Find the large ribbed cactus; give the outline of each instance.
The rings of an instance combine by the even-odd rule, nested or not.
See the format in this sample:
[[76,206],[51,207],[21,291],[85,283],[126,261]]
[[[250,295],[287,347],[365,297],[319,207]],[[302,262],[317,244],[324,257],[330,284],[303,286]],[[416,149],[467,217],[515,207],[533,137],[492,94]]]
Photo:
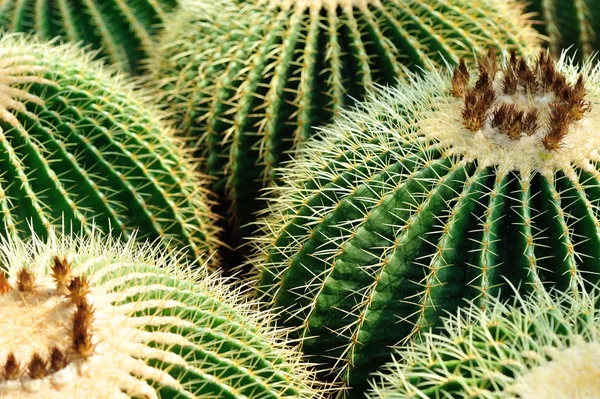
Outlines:
[[378,384],[368,397],[372,399],[437,399],[442,398],[465,399],[471,398],[492,399],[591,399],[600,397],[600,314],[597,309],[598,293],[559,294],[555,296],[544,290],[536,290],[535,295],[520,298],[507,304],[494,300],[483,310],[477,306],[470,306],[444,320],[443,331],[425,334],[422,340],[398,350],[395,361],[388,364],[378,380]]
[[19,36],[4,36],[0,41],[0,228],[0,235],[29,235],[30,229],[43,236],[52,224],[62,221],[68,229],[90,231],[92,224],[126,238],[137,228],[141,239],[165,237],[170,247],[187,248],[194,257],[213,252],[217,246],[216,233],[202,187],[205,183],[188,159],[186,152],[161,120],[161,115],[139,94],[132,91],[131,85],[121,75],[108,73],[98,62],[92,62],[79,50],[67,45],[57,47],[28,42]]
[[600,267],[600,70],[585,66],[581,75],[566,60],[556,64],[545,52],[531,64],[513,55],[499,66],[493,56],[481,60],[477,74],[462,63],[452,74],[427,73],[423,79],[413,76],[411,83],[379,92],[357,110],[341,114],[336,124],[325,129],[319,139],[306,144],[295,161],[286,165],[281,177],[283,182],[262,225],[263,235],[254,237],[257,253],[252,262],[258,270],[258,295],[273,306],[285,308],[280,318],[286,325],[299,328],[305,354],[331,368],[331,376],[344,382],[355,398],[366,388],[367,374],[389,359],[390,347],[438,323],[439,316],[461,305],[465,299],[496,295],[506,281],[524,282],[536,275],[563,290],[573,286],[572,274],[578,270],[595,280]]
[[542,22],[534,25],[540,32],[548,37],[553,53],[558,54],[564,49],[570,47],[578,53],[578,58],[589,56],[592,52],[600,50],[600,3],[596,0],[526,0],[527,11],[537,13],[532,19]]
[[[342,107],[363,96],[366,86],[372,83],[391,83],[407,69],[423,68],[433,70],[443,65],[442,56],[450,63],[463,56],[471,57],[474,51],[508,47],[524,52],[538,41],[536,35],[519,12],[520,8],[514,1],[426,0],[222,0],[216,3],[199,0],[186,0],[169,21],[159,50],[150,63],[154,78],[162,80],[164,103],[170,103],[174,116],[185,135],[200,140],[200,151],[207,161],[204,169],[215,178],[214,191],[222,197],[230,223],[227,230],[236,235],[239,227],[254,220],[253,213],[265,203],[257,199],[259,190],[273,182],[273,168],[286,158],[286,152],[307,139],[315,126],[329,121]],[[240,235],[246,235],[251,231],[247,228]]]
[[154,44],[154,37],[158,31],[158,26],[164,19],[167,13],[175,9],[178,0],[74,0],[1,0],[0,5],[0,27],[13,32],[32,32],[43,39],[48,40],[58,36],[73,43],[80,43],[94,50],[99,50],[98,56],[110,63],[117,63],[121,70],[132,74],[139,72],[141,61],[145,59],[149,50]]
[[123,245],[97,234],[85,239],[64,238],[51,234],[47,241],[1,240],[0,257],[9,277],[0,270],[0,396],[5,399],[162,398],[222,398],[237,399],[319,398],[322,390],[314,381],[297,349],[285,345],[285,331],[269,327],[270,313],[257,312],[255,303],[241,302],[243,295],[230,287],[216,274],[192,272],[174,256],[162,254],[148,244],[142,247],[131,241]]

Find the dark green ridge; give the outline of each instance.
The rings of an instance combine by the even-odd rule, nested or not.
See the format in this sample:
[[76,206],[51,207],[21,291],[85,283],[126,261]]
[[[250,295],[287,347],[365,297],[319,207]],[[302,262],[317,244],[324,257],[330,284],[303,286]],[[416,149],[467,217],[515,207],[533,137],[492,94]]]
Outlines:
[[[259,284],[262,297],[270,300],[273,306],[287,308],[281,316],[287,326],[301,327],[301,335],[310,338],[303,342],[303,351],[314,361],[331,367],[349,365],[344,380],[352,389],[348,397],[360,397],[367,387],[367,376],[388,359],[391,345],[397,344],[416,332],[436,325],[447,311],[453,311],[467,299],[474,299],[483,294],[498,295],[508,280],[517,285],[531,280],[533,272],[559,289],[567,289],[572,282],[571,269],[583,271],[593,282],[599,279],[591,273],[600,273],[600,236],[595,225],[599,221],[586,207],[587,196],[582,192],[576,198],[573,182],[557,172],[554,183],[536,173],[529,182],[517,173],[501,175],[492,167],[481,169],[474,164],[459,166],[456,159],[439,158],[426,167],[417,161],[414,177],[401,182],[395,191],[377,190],[377,181],[411,163],[407,160],[371,176],[367,183],[359,183],[354,195],[347,195],[339,200],[324,184],[298,213],[286,230],[279,235]],[[270,263],[280,265],[282,251],[293,240],[302,240],[301,249],[284,268],[268,268]],[[316,226],[309,225],[319,205],[336,207]],[[272,284],[282,285],[276,297],[271,297]],[[339,178],[334,185],[340,185],[345,179]]]
[[121,70],[130,74],[136,74],[142,72],[142,62],[147,56],[166,14],[176,9],[179,0],[8,0],[4,0],[0,6],[0,27],[9,32],[33,33],[45,41],[59,36],[62,40],[87,46],[91,50],[99,50],[98,57],[112,64],[118,64]]
[[[273,349],[270,343],[262,337],[259,329],[243,317],[239,311],[230,305],[222,302],[208,293],[199,292],[188,284],[182,284],[181,280],[165,275],[159,275],[154,282],[158,285],[154,289],[121,297],[115,305],[165,300],[165,292],[169,291],[168,300],[177,302],[176,306],[163,308],[160,301],[130,315],[134,318],[143,318],[158,314],[166,318],[160,323],[155,323],[144,326],[144,331],[167,333],[188,337],[191,341],[189,346],[175,345],[163,342],[149,341],[147,345],[160,350],[178,353],[191,364],[203,364],[208,367],[196,369],[188,366],[152,359],[148,363],[153,367],[166,371],[197,397],[207,396],[234,399],[242,395],[249,398],[269,398],[276,399],[282,396],[300,397],[298,390],[289,382],[289,370],[284,356]],[[153,281],[148,274],[155,272],[154,268],[144,265],[128,266],[128,271],[133,277],[110,288],[112,292],[127,292],[127,289],[148,285]],[[184,327],[169,325],[170,317],[186,320],[192,323],[201,319],[201,323]],[[173,392],[165,397],[172,397],[176,390],[170,387],[161,387],[161,381],[148,381],[160,392]],[[123,269],[103,275],[102,280],[108,282],[123,275]]]
[[[505,134],[489,125],[484,132],[470,131],[462,97],[453,97],[449,89],[458,80],[443,74],[427,73],[423,78],[413,74],[411,84],[381,90],[353,110],[345,112],[316,139],[312,139],[280,172],[283,184],[276,188],[260,223],[261,231],[253,239],[255,253],[248,265],[255,267],[256,295],[271,307],[281,309],[280,321],[302,339],[303,351],[310,360],[322,365],[321,378],[341,384],[340,398],[361,398],[369,388],[370,376],[391,359],[392,347],[418,337],[419,333],[440,327],[442,317],[471,299],[482,307],[489,297],[511,298],[509,284],[526,293],[536,280],[564,292],[571,291],[581,275],[592,285],[600,281],[600,162],[564,158],[571,155],[566,149],[548,150],[545,146],[553,124],[543,125],[535,138],[522,131],[522,137],[507,144],[501,136],[490,139],[485,150],[462,156],[459,137],[438,142],[434,129],[447,127],[452,134]],[[524,170],[514,168],[504,145],[524,145],[535,158]],[[591,76],[587,93],[573,94],[589,100],[591,109],[581,114],[587,123],[594,123],[596,74]],[[556,75],[574,83],[578,75],[569,62],[552,63]],[[575,119],[569,119],[570,128],[565,135],[587,135]],[[542,79],[550,68],[542,56],[535,61]],[[500,109],[506,98],[498,96],[493,110]],[[498,74],[510,73],[509,64],[502,64]],[[476,90],[478,78],[472,70],[472,89]],[[558,96],[550,109],[555,109],[563,100]],[[563,90],[575,90],[565,83]],[[518,89],[524,90],[522,77]]]
[[570,55],[576,54],[577,59],[581,60],[600,49],[600,2],[593,0],[552,0],[548,1],[536,0],[526,1],[526,12],[536,13],[532,19],[540,22],[533,25],[539,32],[549,38],[549,44],[553,53],[557,55],[564,49],[570,48]]
[[[138,399],[204,399],[208,398],[249,399],[323,399],[330,390],[325,384],[318,382],[310,364],[304,361],[298,347],[287,340],[287,330],[274,326],[274,314],[260,309],[257,302],[247,297],[246,290],[206,268],[192,268],[178,253],[165,251],[155,243],[124,242],[95,230],[87,237],[76,234],[65,236],[52,229],[45,240],[36,236],[23,240],[18,237],[0,238],[0,255],[5,261],[0,266],[2,281],[1,307],[15,309],[4,324],[3,347],[18,360],[17,371],[10,375],[15,383],[8,387],[10,361],[3,362],[1,380],[4,398],[23,398],[32,378],[42,382],[36,389],[36,395],[43,399],[62,394],[65,399],[100,397]],[[23,316],[26,322],[41,317],[27,333],[42,337],[41,348],[30,348],[27,342],[11,346],[6,337],[21,333]],[[38,375],[26,358],[32,358],[31,351],[46,359],[46,352],[62,354],[63,362],[44,362]],[[62,382],[60,391],[47,380],[68,367],[85,368],[89,373],[74,373]],[[58,317],[54,319],[31,314],[37,303]],[[36,284],[26,291],[20,283],[28,278]],[[64,330],[62,339],[52,340],[52,334]],[[86,341],[86,352],[80,349],[82,340]],[[96,384],[88,384],[92,377]],[[85,284],[74,284],[76,280]]]
[[[387,0],[364,7],[282,8],[271,2],[224,0],[212,7],[196,1],[197,10],[187,3],[167,25],[161,47],[151,62],[153,78],[161,82],[162,98],[168,104],[183,134],[199,144],[199,155],[206,160],[203,169],[216,179],[212,187],[222,200],[221,212],[226,218],[227,242],[235,248],[254,230],[248,224],[255,220],[254,214],[265,206],[259,198],[260,191],[278,181],[273,170],[289,157],[289,151],[297,148],[313,134],[315,127],[329,122],[343,108],[362,98],[370,84],[389,84],[404,76],[404,70],[435,69],[445,66],[443,59],[453,64],[461,57],[473,59],[473,50],[515,48],[520,54],[532,51],[538,39],[521,15],[500,10],[491,2],[480,2],[475,6],[464,0],[407,1]],[[493,24],[482,24],[481,18],[497,21]]]
[[[11,76],[10,90],[21,90],[38,100],[25,102],[22,109],[12,110],[18,125],[8,120],[0,120],[3,135],[0,141],[0,220],[3,235],[26,237],[33,232],[44,238],[53,224],[64,223],[65,230],[90,233],[92,222],[102,230],[126,239],[137,229],[137,238],[155,240],[162,237],[170,248],[184,250],[195,260],[213,254],[218,247],[217,232],[202,185],[204,181],[173,135],[161,120],[160,113],[152,109],[142,97],[131,92],[131,86],[118,77],[101,71],[101,65],[85,60],[80,52],[67,47],[56,49],[35,43],[27,44],[20,38],[6,37],[0,47],[7,49],[7,57],[33,57],[24,64],[25,72]],[[43,67],[46,71],[30,72],[29,67]],[[27,79],[47,79],[32,84]]]
[[[465,304],[460,311],[446,316],[442,330],[430,333],[427,340],[416,340],[396,351],[395,362],[386,364],[374,380],[372,390],[365,396],[370,399],[398,398],[421,399],[492,397],[500,399],[518,398],[595,396],[597,385],[592,372],[576,380],[560,375],[559,365],[568,362],[576,367],[590,369],[596,366],[589,363],[597,346],[598,310],[598,289],[566,293],[547,290],[539,284],[532,293],[509,301],[490,298],[482,308],[476,304]],[[573,349],[580,353],[584,349],[591,356],[573,356]],[[537,368],[546,368],[546,374]]]

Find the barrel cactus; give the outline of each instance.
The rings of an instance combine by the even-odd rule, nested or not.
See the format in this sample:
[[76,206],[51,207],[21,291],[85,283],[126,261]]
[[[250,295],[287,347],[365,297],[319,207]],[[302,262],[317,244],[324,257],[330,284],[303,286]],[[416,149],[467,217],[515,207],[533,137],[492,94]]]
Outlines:
[[121,243],[98,234],[84,239],[63,237],[51,233],[46,241],[2,239],[0,258],[5,269],[0,274],[0,313],[3,320],[0,337],[0,396],[7,399],[52,398],[162,398],[319,398],[322,392],[296,348],[284,344],[286,332],[269,327],[270,313],[256,312],[256,303],[242,302],[243,293],[230,287],[216,274],[190,270],[175,254],[160,253],[149,244]]
[[507,304],[495,299],[483,310],[477,306],[470,306],[445,319],[443,331],[425,334],[422,339],[398,350],[394,361],[387,365],[377,379],[378,383],[368,397],[372,399],[450,398],[531,399],[584,399],[597,398],[600,391],[600,315],[596,305],[599,299],[597,290],[590,294],[583,292],[574,295],[561,293],[553,295],[543,289],[528,297],[519,297]]
[[254,212],[262,208],[264,202],[258,199],[260,190],[272,184],[275,177],[272,170],[287,158],[287,153],[310,136],[315,126],[329,121],[344,106],[363,97],[366,87],[373,83],[392,83],[408,69],[436,69],[463,56],[472,58],[474,51],[486,51],[490,46],[497,50],[506,46],[524,54],[537,44],[537,34],[529,25],[515,1],[482,0],[475,3],[468,0],[327,0],[221,0],[215,3],[202,0],[186,0],[169,20],[157,51],[149,62],[152,78],[161,84],[163,103],[169,103],[179,127],[186,136],[199,140],[200,155],[205,159],[204,171],[215,178],[213,189],[223,200],[223,212],[229,222],[227,229],[233,235],[227,239],[233,247],[252,230],[239,228],[254,220]]
[[0,3],[0,27],[8,31],[34,33],[44,40],[60,37],[73,43],[80,43],[96,51],[98,56],[110,63],[118,64],[121,70],[133,74],[140,72],[141,63],[147,56],[149,50],[155,43],[155,37],[159,29],[159,25],[165,18],[167,13],[173,11],[177,5],[177,0],[105,0],[101,1],[85,0],[75,2],[66,0],[5,0]]
[[542,33],[547,36],[553,53],[558,54],[564,49],[571,47],[574,55],[575,51],[580,59],[589,56],[592,52],[600,50],[600,3],[595,0],[527,0],[527,11],[537,14],[533,19],[537,20],[541,23],[533,25]]
[[163,116],[140,94],[133,91],[132,86],[122,75],[110,72],[71,45],[52,46],[29,41],[20,36],[6,35],[0,39],[0,130],[0,235],[25,237],[32,231],[43,237],[51,226],[62,222],[67,230],[90,232],[93,225],[127,239],[137,229],[140,238],[153,239],[163,236],[170,247],[187,248],[192,257],[216,251],[218,235],[205,193],[205,179],[197,173],[188,153],[162,121]]
[[281,172],[281,182],[260,225],[263,233],[254,238],[255,253],[250,262],[255,267],[256,295],[273,306],[283,308],[280,319],[304,338],[303,351],[318,363],[328,364],[332,378],[352,389],[348,397],[359,397],[366,387],[367,375],[390,358],[390,347],[438,324],[440,316],[462,304],[463,300],[497,295],[507,280],[516,284],[537,277],[561,290],[572,289],[574,272],[589,273],[592,283],[600,270],[600,104],[600,69],[587,65],[580,71],[566,58],[556,62],[546,52],[528,61],[513,54],[499,63],[493,54],[482,59],[476,70],[470,70],[463,61],[452,73],[433,72],[411,78],[411,83],[381,90],[357,109],[343,113],[336,123],[324,129],[317,140],[311,140]]

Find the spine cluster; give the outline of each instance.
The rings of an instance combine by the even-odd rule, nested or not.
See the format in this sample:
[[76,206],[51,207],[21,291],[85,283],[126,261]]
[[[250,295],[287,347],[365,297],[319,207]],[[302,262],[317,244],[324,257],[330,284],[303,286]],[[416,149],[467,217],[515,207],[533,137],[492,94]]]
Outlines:
[[[463,124],[471,132],[478,132],[488,120],[492,126],[513,140],[518,140],[524,132],[528,137],[536,134],[540,128],[545,128],[545,134],[541,140],[545,148],[550,151],[558,150],[571,125],[582,118],[590,107],[590,102],[585,100],[586,92],[583,75],[580,74],[575,84],[569,84],[564,74],[556,70],[552,56],[544,51],[540,54],[531,67],[523,57],[519,58],[513,50],[505,67],[499,67],[494,51],[490,49],[487,56],[479,61],[479,75],[472,79],[463,59],[453,71],[450,93],[455,97],[465,99],[462,114]],[[541,120],[541,110],[534,107],[523,109],[514,103],[506,102],[506,99],[518,95],[531,97],[551,96],[548,115],[545,121]],[[475,80],[474,84],[470,85],[471,80]]]
[[[87,298],[90,286],[89,279],[84,276],[72,276],[70,263],[63,257],[53,256],[52,277],[56,284],[54,295],[64,295],[75,309],[72,316],[69,331],[72,343],[70,347],[61,348],[56,346],[49,348],[46,355],[38,352],[33,353],[29,362],[22,363],[18,358],[18,353],[12,352],[8,354],[0,375],[7,381],[12,381],[27,377],[34,379],[41,379],[52,373],[63,369],[72,361],[76,359],[87,359],[94,353],[94,346],[92,339],[93,333],[92,329],[94,310]],[[16,273],[16,287],[12,286],[4,273],[0,273],[0,293],[3,297],[11,291],[16,290],[25,295],[34,293],[36,289],[36,273],[23,267]]]

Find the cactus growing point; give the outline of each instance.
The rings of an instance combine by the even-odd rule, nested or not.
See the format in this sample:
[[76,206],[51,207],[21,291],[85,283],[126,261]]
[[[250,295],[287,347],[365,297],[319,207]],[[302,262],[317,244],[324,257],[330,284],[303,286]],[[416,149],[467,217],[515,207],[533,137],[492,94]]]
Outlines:
[[368,398],[373,399],[431,399],[444,398],[465,399],[469,398],[504,399],[586,399],[597,398],[600,392],[600,315],[597,308],[599,298],[597,289],[593,292],[564,293],[550,292],[539,286],[534,293],[525,297],[518,296],[507,304],[492,298],[484,310],[473,304],[444,319],[442,331],[424,334],[423,339],[397,350],[394,361],[385,366]]
[[91,0],[74,1],[60,0],[55,1],[43,0],[5,0],[0,3],[0,27],[10,32],[34,33],[44,41],[59,37],[72,43],[80,43],[90,50],[97,52],[98,58],[102,58],[109,63],[118,65],[119,69],[130,74],[140,73],[142,62],[155,42],[155,37],[159,30],[159,26],[169,12],[173,11],[177,5],[177,0],[103,0],[99,2]]
[[441,315],[461,305],[464,299],[484,298],[498,293],[508,280],[525,288],[534,275],[564,291],[573,288],[573,274],[582,273],[594,283],[600,271],[600,92],[600,68],[587,64],[579,70],[566,58],[556,62],[546,53],[528,61],[511,55],[498,64],[493,53],[481,60],[476,72],[461,62],[453,73],[426,73],[423,78],[413,74],[410,84],[380,90],[355,110],[345,112],[281,170],[282,185],[276,188],[267,214],[260,223],[263,234],[253,238],[256,251],[251,263],[257,272],[257,295],[272,306],[284,308],[280,318],[285,325],[297,328],[305,352],[315,362],[329,365],[330,379],[340,381],[349,389],[348,397],[360,397],[366,388],[368,375],[389,360],[390,348],[438,324]]
[[42,44],[20,35],[3,35],[0,43],[0,235],[27,236],[30,225],[40,237],[59,220],[74,231],[89,231],[93,222],[104,231],[110,230],[126,239],[135,230],[139,230],[138,238],[153,239],[165,237],[165,244],[175,248],[188,247],[191,258],[214,252],[218,246],[217,233],[206,196],[205,178],[198,173],[187,152],[164,122],[162,113],[154,108],[142,92],[135,92],[132,85],[122,74],[114,73],[73,46]]
[[207,159],[203,171],[216,178],[213,189],[223,201],[223,212],[228,218],[229,243],[234,246],[252,230],[241,227],[254,220],[254,213],[265,205],[258,197],[260,190],[277,180],[272,170],[289,157],[287,152],[296,148],[313,134],[314,127],[329,122],[344,107],[363,97],[367,87],[374,83],[389,84],[403,77],[405,70],[433,70],[464,57],[473,58],[473,52],[485,52],[490,45],[498,51],[506,47],[525,54],[537,46],[538,38],[515,1],[425,0],[224,0],[214,3],[198,0],[186,0],[168,22],[159,49],[150,62],[153,80],[161,83],[163,103],[170,104],[175,119],[184,135],[200,142],[200,155]]
[[222,278],[203,269],[192,271],[174,254],[166,254],[149,243],[140,245],[131,241],[125,243],[97,234],[82,238],[59,237],[51,232],[46,242],[35,238],[27,241],[3,239],[0,245],[0,258],[8,277],[0,270],[0,397],[7,399],[90,399],[145,398],[152,399],[191,398],[246,398],[251,399],[320,398],[322,391],[301,359],[298,350],[285,345],[285,331],[269,327],[271,313],[257,312],[255,303],[242,303],[243,295],[239,290],[229,287]]

